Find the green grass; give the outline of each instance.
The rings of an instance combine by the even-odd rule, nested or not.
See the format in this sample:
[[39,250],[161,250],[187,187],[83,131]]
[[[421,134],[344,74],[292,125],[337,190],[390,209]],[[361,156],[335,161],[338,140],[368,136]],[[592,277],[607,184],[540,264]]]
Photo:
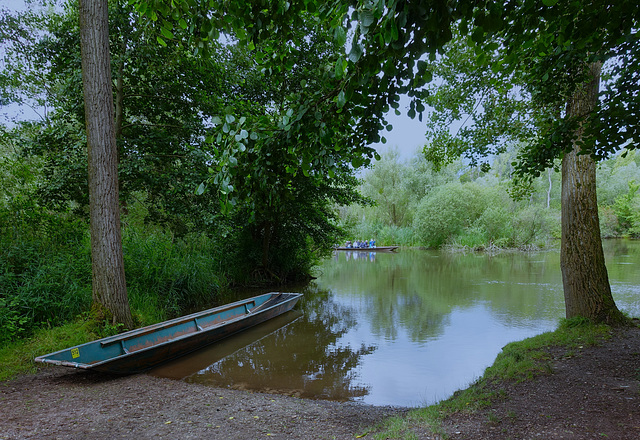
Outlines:
[[0,381],[6,381],[20,374],[36,372],[36,364],[32,361],[35,357],[93,340],[99,337],[97,323],[89,319],[78,319],[74,321],[57,327],[37,329],[31,337],[5,344],[0,350]]
[[563,320],[557,330],[506,345],[492,365],[485,370],[483,376],[466,389],[455,392],[451,398],[430,406],[413,410],[403,417],[396,417],[389,419],[381,432],[375,435],[375,439],[415,439],[414,429],[422,431],[427,430],[435,434],[442,435],[441,422],[448,415],[460,412],[473,412],[489,406],[497,400],[504,397],[499,385],[502,382],[518,382],[528,380],[540,375],[552,373],[551,358],[545,349],[552,347],[561,347],[566,349],[567,353],[578,353],[580,349],[600,344],[611,336],[611,328],[605,325],[593,325],[586,319]]

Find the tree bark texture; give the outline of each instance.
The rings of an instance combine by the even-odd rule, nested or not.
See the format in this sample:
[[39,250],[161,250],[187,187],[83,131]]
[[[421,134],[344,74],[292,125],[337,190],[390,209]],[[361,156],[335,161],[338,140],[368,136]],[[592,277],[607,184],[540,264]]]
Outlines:
[[134,328],[127,295],[124,268],[119,207],[117,164],[117,151],[114,121],[114,110],[111,80],[108,23],[108,0],[79,0],[82,67],[88,155],[88,168],[90,207],[90,219],[92,270],[92,286],[94,306],[106,308],[111,314],[114,322],[122,323],[128,328]]
[[[596,322],[619,323],[623,318],[612,297],[601,240],[596,192],[596,163],[589,154],[581,155],[579,143],[585,129],[581,122],[574,136],[573,150],[564,156],[562,162],[562,184],[561,195],[562,209],[561,266],[567,319],[581,315]],[[585,119],[595,108],[598,98],[601,64],[595,62],[589,66],[591,80],[576,91],[567,104],[567,116]]]

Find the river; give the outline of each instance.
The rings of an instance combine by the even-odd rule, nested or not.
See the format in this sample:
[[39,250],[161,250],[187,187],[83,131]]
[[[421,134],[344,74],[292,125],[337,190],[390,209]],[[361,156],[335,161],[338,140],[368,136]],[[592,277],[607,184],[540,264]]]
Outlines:
[[[375,405],[419,406],[430,404],[449,396],[478,378],[506,344],[555,329],[564,312],[564,307],[558,251],[532,252],[506,252],[493,255],[478,253],[454,253],[418,250],[402,250],[397,253],[357,253],[339,252],[319,266],[317,280],[299,290],[305,295],[295,310],[267,323],[156,369],[152,374],[216,386],[281,393],[302,397],[360,402]],[[614,296],[619,308],[632,316],[640,316],[640,241],[612,240],[604,243],[608,270]]]

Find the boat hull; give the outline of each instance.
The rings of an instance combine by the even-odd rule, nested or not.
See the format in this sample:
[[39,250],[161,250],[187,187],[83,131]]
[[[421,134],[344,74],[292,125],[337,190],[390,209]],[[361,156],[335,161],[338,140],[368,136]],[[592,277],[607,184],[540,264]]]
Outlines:
[[150,326],[69,348],[42,356],[37,357],[34,361],[116,374],[131,374],[145,371],[163,362],[177,358],[282,314],[292,309],[302,295],[297,293],[269,293]]

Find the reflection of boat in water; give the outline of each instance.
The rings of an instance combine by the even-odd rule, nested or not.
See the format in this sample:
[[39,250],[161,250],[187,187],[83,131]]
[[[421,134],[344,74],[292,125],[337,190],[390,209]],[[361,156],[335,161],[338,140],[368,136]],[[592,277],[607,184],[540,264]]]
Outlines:
[[392,252],[398,249],[400,246],[376,246],[378,247],[362,248],[355,248],[339,247],[335,247],[334,250],[339,251],[363,252]]
[[279,331],[301,318],[304,314],[298,310],[292,310],[256,326],[211,345],[202,348],[188,355],[163,364],[152,369],[149,373],[154,376],[175,379],[183,379],[195,374],[226,357]]
[[291,310],[302,295],[298,293],[278,293],[264,294],[225,305],[98,340],[42,356],[37,357],[34,361],[119,374],[129,374],[144,371],[159,363],[179,357],[212,343],[268,320]]

